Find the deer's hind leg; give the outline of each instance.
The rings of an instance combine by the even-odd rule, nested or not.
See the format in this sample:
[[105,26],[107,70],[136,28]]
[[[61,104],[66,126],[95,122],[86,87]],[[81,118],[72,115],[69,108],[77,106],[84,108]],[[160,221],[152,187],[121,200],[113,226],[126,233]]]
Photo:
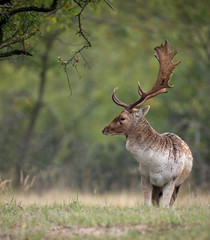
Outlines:
[[160,202],[160,199],[162,195],[162,187],[155,186],[153,185],[152,197],[152,201],[153,205],[158,206],[159,206]]
[[174,206],[173,205],[176,199],[181,185],[177,186],[176,186],[173,192],[170,203],[170,206]]

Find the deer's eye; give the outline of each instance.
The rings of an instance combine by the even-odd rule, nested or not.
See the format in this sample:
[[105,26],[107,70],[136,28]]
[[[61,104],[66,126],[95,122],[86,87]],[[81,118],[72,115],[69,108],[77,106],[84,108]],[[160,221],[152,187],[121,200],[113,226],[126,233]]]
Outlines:
[[121,117],[120,120],[123,121],[126,119],[123,117]]

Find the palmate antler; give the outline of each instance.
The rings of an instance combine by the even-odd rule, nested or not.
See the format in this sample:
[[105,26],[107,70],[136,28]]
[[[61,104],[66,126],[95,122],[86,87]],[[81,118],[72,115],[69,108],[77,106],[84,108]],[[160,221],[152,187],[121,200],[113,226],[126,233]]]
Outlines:
[[156,81],[153,87],[148,91],[143,91],[138,81],[138,91],[140,95],[140,99],[128,105],[119,100],[116,96],[117,88],[114,89],[112,96],[113,101],[118,105],[123,107],[127,110],[131,112],[134,107],[139,107],[144,104],[147,100],[162,93],[166,93],[167,92],[166,88],[171,88],[174,86],[169,85],[169,83],[172,73],[175,68],[181,61],[177,62],[173,62],[173,57],[177,54],[176,50],[172,52],[171,53],[170,48],[168,40],[166,40],[164,46],[163,44],[153,49],[156,51],[154,55],[156,57],[160,64],[158,76]]

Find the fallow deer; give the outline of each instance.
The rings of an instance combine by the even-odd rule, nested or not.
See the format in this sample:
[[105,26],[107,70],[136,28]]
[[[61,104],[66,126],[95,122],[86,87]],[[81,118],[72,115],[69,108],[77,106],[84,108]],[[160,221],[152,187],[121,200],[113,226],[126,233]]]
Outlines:
[[191,172],[193,159],[191,152],[187,144],[178,136],[172,133],[167,133],[159,134],[153,129],[145,118],[145,115],[148,113],[150,106],[147,106],[137,110],[137,108],[144,104],[149,99],[163,93],[167,93],[166,88],[171,88],[174,86],[168,85],[173,71],[180,62],[174,62],[173,58],[177,53],[177,51],[171,51],[167,39],[164,45],[162,44],[154,49],[155,53],[154,55],[159,62],[159,71],[157,79],[153,87],[148,91],[143,91],[138,81],[138,91],[140,98],[136,101],[128,105],[119,100],[116,96],[116,92],[119,88],[114,89],[112,96],[113,101],[118,105],[125,108],[102,132],[104,134],[108,136],[118,135],[122,135],[126,136],[126,147],[127,149],[139,163],[139,169],[141,177],[141,186],[145,204],[150,205],[154,204],[159,206],[160,198],[162,196],[162,207],[168,207],[174,203],[181,185]]

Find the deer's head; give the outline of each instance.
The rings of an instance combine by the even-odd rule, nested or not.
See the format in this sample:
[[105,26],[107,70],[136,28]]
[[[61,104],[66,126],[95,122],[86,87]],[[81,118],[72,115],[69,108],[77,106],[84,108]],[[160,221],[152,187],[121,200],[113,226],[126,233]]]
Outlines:
[[138,125],[142,122],[142,120],[149,110],[150,106],[147,106],[140,109],[133,108],[132,111],[128,111],[126,110],[122,111],[107,127],[103,128],[105,129],[101,132],[105,135],[111,136],[116,135],[125,135],[127,136],[129,132],[136,128],[134,127]]
[[174,62],[172,58],[176,55],[177,51],[171,52],[168,41],[166,40],[164,45],[162,44],[155,48],[155,52],[154,56],[156,57],[160,64],[158,76],[156,81],[154,85],[151,89],[147,91],[143,91],[138,81],[138,91],[140,98],[136,101],[128,105],[119,100],[116,96],[117,89],[119,88],[115,88],[112,95],[113,100],[116,104],[125,108],[125,110],[120,113],[106,128],[101,132],[106,135],[127,135],[130,130],[135,128],[135,126],[142,120],[149,110],[149,106],[144,107],[139,110],[137,108],[141,106],[149,99],[163,93],[167,93],[166,88],[171,88],[174,86],[170,86],[169,83],[172,73],[175,68],[180,62]]

